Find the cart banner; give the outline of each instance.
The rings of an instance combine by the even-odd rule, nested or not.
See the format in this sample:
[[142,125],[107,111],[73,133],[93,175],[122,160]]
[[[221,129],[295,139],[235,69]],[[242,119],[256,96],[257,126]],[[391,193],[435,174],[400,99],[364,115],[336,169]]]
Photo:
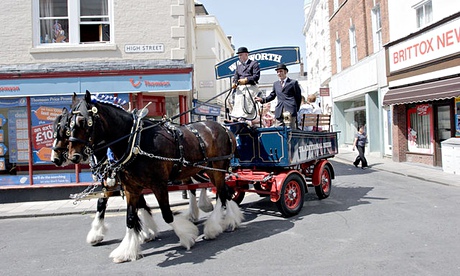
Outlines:
[[329,132],[325,133],[321,132],[311,132],[307,134],[292,135],[290,146],[291,146],[290,151],[291,156],[290,157],[291,164],[303,163],[307,160],[311,160],[328,158],[338,154],[338,148],[337,133],[333,132]]
[[[251,51],[249,54],[249,59],[258,61],[260,66],[260,70],[266,70],[270,69],[275,68],[278,64],[283,63],[287,65],[298,64],[300,63],[300,47],[292,47],[286,46],[284,47],[279,47],[267,48]],[[238,56],[234,56],[215,65],[215,69],[216,79],[220,79],[233,76],[236,69],[237,64],[239,63]]]

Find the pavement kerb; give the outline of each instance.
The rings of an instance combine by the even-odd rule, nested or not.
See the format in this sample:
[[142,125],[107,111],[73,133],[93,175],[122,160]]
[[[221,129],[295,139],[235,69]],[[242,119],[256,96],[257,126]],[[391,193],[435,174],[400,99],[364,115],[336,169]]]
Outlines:
[[[460,187],[460,182],[457,175],[444,172],[440,168],[432,167],[426,165],[414,163],[396,162],[388,158],[371,156],[366,155],[370,165],[370,169],[382,171],[416,179],[446,186],[453,186]],[[346,148],[344,149],[339,149],[339,154],[335,156],[332,160],[342,163],[351,165],[354,160],[356,153]],[[410,171],[416,169],[418,174],[411,173]],[[436,175],[440,176],[441,180],[437,179]],[[381,163],[378,165],[373,165],[373,163]]]
[[[0,213],[0,219],[28,218],[43,217],[63,216],[68,215],[76,215],[95,214],[97,209],[91,209],[87,208],[84,210],[73,210],[70,208],[65,208],[63,209],[59,209],[55,211],[46,212],[42,212],[38,210],[28,212],[27,210],[21,213],[12,214],[8,214]],[[170,200],[170,204],[171,208],[190,204],[189,203],[189,199],[175,198],[177,199]],[[126,212],[126,203],[121,207],[110,207],[110,203],[106,209],[106,213]],[[158,203],[156,201],[152,204],[149,204],[151,209],[159,209]],[[15,206],[22,203],[7,203],[6,205]],[[181,196],[180,194],[175,197]],[[75,206],[80,203],[76,203]],[[93,200],[98,200],[96,199],[90,199]],[[121,196],[116,196],[119,198]],[[66,201],[65,199],[61,201]]]

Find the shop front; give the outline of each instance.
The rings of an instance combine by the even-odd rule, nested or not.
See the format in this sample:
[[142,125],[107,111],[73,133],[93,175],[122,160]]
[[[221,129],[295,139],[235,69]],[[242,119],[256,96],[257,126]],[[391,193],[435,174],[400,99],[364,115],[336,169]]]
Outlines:
[[[50,160],[53,143],[53,123],[64,107],[70,109],[73,92],[82,97],[86,90],[94,94],[105,94],[114,96],[129,103],[131,108],[141,108],[150,103],[148,116],[154,118],[170,117],[186,110],[190,105],[189,101],[192,89],[192,67],[178,69],[113,72],[109,74],[69,74],[65,77],[32,74],[27,76],[11,76],[0,79],[0,187],[54,185],[74,185],[80,183],[85,185],[92,180],[88,165],[71,165],[57,168]],[[174,121],[180,123],[186,123],[190,119],[186,116],[182,116]],[[128,104],[124,107],[128,109]]]
[[389,91],[384,95],[383,104],[392,107],[393,113],[393,160],[399,162],[405,161],[425,164],[433,166],[442,166],[442,152],[441,143],[447,139],[454,137],[460,138],[460,128],[458,119],[460,112],[460,40],[458,34],[460,19],[460,14],[456,13],[417,32],[386,45],[389,69]]

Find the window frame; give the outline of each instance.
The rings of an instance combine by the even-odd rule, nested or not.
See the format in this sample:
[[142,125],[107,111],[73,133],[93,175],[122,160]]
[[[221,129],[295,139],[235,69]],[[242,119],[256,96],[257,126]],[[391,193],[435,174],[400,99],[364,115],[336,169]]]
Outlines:
[[358,53],[357,49],[356,32],[355,26],[354,25],[349,28],[349,32],[350,50],[350,65],[354,65],[354,64],[358,63]]
[[374,53],[375,53],[381,50],[383,46],[382,39],[382,29],[381,14],[380,5],[378,4],[372,8],[372,19],[373,39]]
[[337,73],[341,72],[342,70],[342,57],[341,42],[339,37],[335,42],[336,46],[336,67]]
[[[415,9],[416,19],[416,26],[419,30],[420,29],[430,24],[433,20],[433,9],[432,0],[426,0],[413,7]],[[428,16],[427,15],[427,9],[428,5],[430,8]]]
[[[110,36],[110,41],[81,42],[80,35],[80,25],[86,25],[91,24],[85,21],[81,21],[82,16],[80,14],[80,0],[67,0],[68,5],[67,9],[68,9],[67,17],[69,26],[68,37],[69,42],[63,43],[42,43],[40,40],[40,0],[33,0],[33,40],[33,48],[54,48],[77,47],[88,47],[96,45],[115,45],[113,14],[113,0],[107,0],[107,4],[108,14],[107,13]],[[101,21],[100,24],[107,23],[102,21]],[[104,16],[96,16],[99,17],[106,17]]]
[[[434,119],[433,104],[423,103],[421,104],[413,105],[408,108],[407,113],[407,145],[408,151],[413,153],[432,154],[434,153],[434,142],[433,144],[434,138]],[[427,131],[429,131],[428,137],[429,141],[429,148],[420,148],[414,145],[411,145],[411,140],[412,142],[410,130],[413,129],[411,123],[411,117],[414,113],[417,116],[429,116],[428,121],[429,119],[429,125],[428,129],[419,130],[418,128],[416,133]],[[420,112],[426,112],[426,114],[421,115]]]

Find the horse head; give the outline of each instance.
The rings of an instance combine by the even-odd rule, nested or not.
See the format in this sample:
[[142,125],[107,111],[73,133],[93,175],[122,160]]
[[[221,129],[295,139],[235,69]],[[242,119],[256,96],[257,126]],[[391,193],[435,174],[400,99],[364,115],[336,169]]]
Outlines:
[[73,100],[75,104],[71,114],[69,126],[70,127],[69,148],[69,158],[74,163],[79,163],[87,159],[92,154],[92,150],[94,143],[93,134],[94,136],[94,122],[96,121],[98,114],[98,109],[91,101],[91,94],[87,90],[85,97],[78,101],[74,93]]
[[53,136],[54,140],[52,149],[51,160],[56,166],[64,166],[68,159],[68,148],[70,133],[69,123],[70,115],[66,107],[64,107],[61,114],[57,116],[53,124]]
[[[118,146],[125,150],[126,146],[123,142],[127,141],[132,125],[132,114],[126,111],[123,106],[127,101],[108,95],[92,95],[87,90],[84,98],[78,99],[75,93],[73,97],[73,105],[71,117],[69,125],[71,132],[69,147],[69,156],[72,162],[77,163],[86,159],[97,151],[107,148],[111,141],[121,137],[126,136]],[[117,144],[110,147],[117,147]]]

